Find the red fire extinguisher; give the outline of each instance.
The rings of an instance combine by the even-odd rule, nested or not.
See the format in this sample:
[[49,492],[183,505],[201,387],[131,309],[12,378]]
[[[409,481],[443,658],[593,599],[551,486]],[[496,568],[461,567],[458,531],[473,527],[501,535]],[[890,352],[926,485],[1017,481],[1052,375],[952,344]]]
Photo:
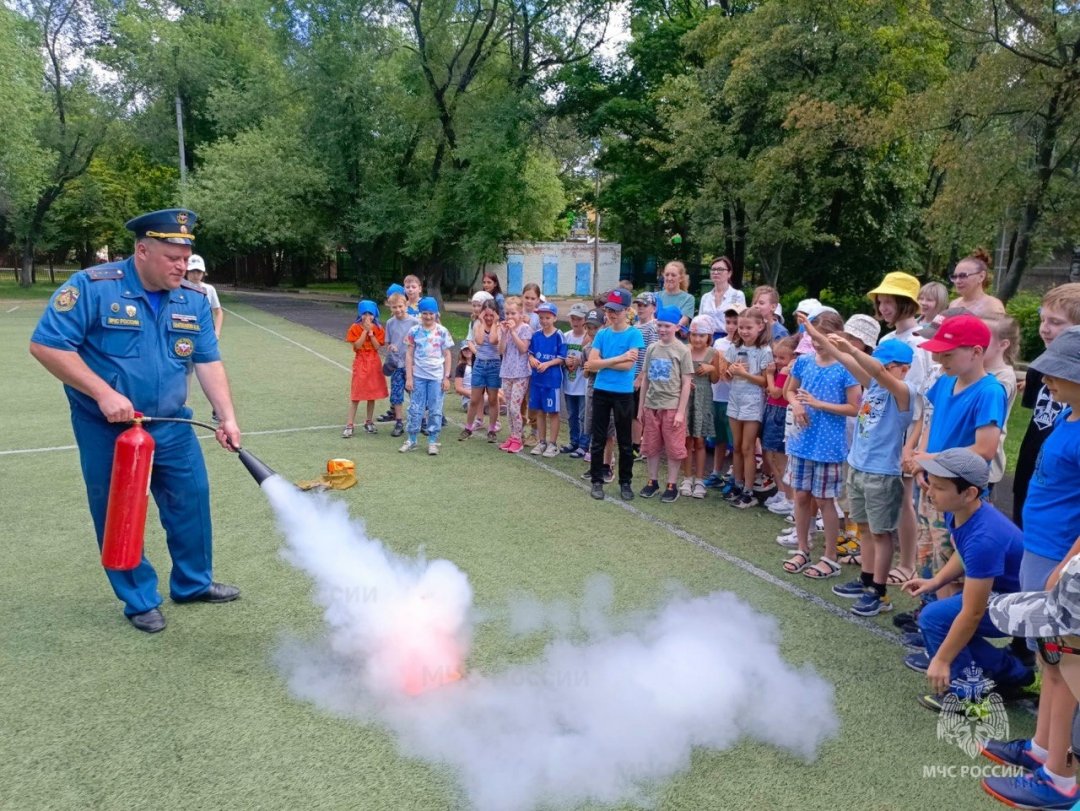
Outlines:
[[145,524],[148,505],[150,479],[155,443],[153,438],[141,425],[143,415],[136,411],[134,426],[120,434],[116,441],[102,549],[102,564],[108,570],[132,570],[140,564],[143,551]]

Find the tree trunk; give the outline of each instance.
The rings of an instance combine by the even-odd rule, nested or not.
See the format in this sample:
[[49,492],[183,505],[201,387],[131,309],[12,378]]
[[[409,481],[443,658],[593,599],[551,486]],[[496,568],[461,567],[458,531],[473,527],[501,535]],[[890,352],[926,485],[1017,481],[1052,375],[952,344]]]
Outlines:
[[34,262],[33,240],[29,237],[24,240],[20,260],[17,276],[18,283],[20,287],[27,288],[33,284],[33,260]]
[[445,273],[445,266],[442,259],[432,259],[427,262],[419,274],[422,282],[422,295],[434,297],[438,303],[439,309],[443,310],[442,284]]
[[734,240],[728,255],[732,261],[733,269],[731,285],[737,289],[741,289],[744,283],[746,238],[747,226],[745,208],[741,200],[736,200],[733,206],[733,234]]
[[763,275],[762,283],[769,286],[776,288],[782,265],[783,246],[781,245],[771,249],[762,250],[760,254],[760,260],[762,265]]
[[1015,235],[1015,246],[998,293],[999,298],[1003,301],[1007,301],[1016,293],[1024,271],[1027,265],[1030,253],[1033,232],[1039,218],[1039,204],[1034,200],[1029,202],[1024,206],[1022,218]]

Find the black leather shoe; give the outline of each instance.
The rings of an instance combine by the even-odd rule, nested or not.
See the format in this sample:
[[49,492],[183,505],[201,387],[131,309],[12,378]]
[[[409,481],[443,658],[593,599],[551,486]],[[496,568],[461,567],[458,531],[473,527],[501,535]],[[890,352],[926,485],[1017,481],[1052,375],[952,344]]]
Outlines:
[[591,486],[591,494],[592,498],[600,500],[604,499],[604,489],[602,483],[593,483]]
[[181,599],[173,598],[174,602],[183,603],[199,602],[220,603],[228,602],[237,599],[240,595],[240,591],[238,587],[214,582],[205,592],[190,598]]
[[156,633],[162,631],[166,626],[166,621],[161,611],[156,607],[148,611],[134,615],[128,616],[129,621],[137,629],[147,633]]

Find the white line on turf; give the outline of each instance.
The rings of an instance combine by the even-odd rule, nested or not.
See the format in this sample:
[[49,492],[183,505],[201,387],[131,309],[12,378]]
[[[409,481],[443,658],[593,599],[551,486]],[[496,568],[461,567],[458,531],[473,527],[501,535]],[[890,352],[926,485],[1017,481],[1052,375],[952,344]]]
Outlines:
[[5,311],[7,315],[19,309],[21,305],[16,305]]
[[[259,431],[243,431],[243,437],[316,431],[340,428],[340,424],[325,425],[263,430]],[[0,456],[28,454],[60,451],[77,450],[77,445],[67,445],[38,448],[4,450],[0,451]],[[213,434],[199,434],[197,438],[201,441],[215,438]]]
[[[618,506],[639,518],[651,523],[756,577],[782,589],[872,633],[876,636],[899,645],[903,642],[900,636],[870,621],[851,613],[844,608],[774,575],[743,559],[709,543],[700,537],[619,499],[606,495],[605,500]],[[532,457],[518,454],[519,458],[563,479],[575,487],[584,491],[589,488],[582,481]]]
[[293,339],[263,325],[251,320],[231,309],[222,308],[232,316],[239,319],[255,327],[265,331],[299,348],[304,350],[329,363],[347,372],[351,372],[351,367],[342,364]]
[[[651,523],[717,557],[747,573],[781,589],[873,634],[882,639],[898,645],[902,644],[900,636],[866,619],[852,614],[844,608],[776,576],[739,557],[714,546],[698,536],[641,510],[626,502],[607,497],[607,500],[621,507],[637,517]],[[350,373],[349,368],[284,335],[229,310],[231,314],[316,356]],[[534,459],[529,455],[519,455],[520,458],[568,482],[579,489],[584,490],[584,486],[579,480],[551,466]]]

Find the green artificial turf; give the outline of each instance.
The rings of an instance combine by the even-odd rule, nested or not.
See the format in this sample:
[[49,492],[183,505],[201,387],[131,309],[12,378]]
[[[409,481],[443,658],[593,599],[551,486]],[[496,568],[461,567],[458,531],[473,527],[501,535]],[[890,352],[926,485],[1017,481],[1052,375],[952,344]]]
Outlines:
[[[0,374],[8,389],[0,431],[0,451],[44,449],[25,453],[2,453],[5,550],[0,582],[5,607],[0,664],[4,735],[0,737],[0,806],[7,808],[84,808],[211,807],[422,809],[461,808],[465,801],[452,773],[401,754],[392,736],[374,725],[340,719],[290,696],[271,659],[283,637],[319,635],[322,625],[308,579],[285,563],[269,506],[235,457],[206,442],[215,530],[215,573],[244,589],[241,601],[226,605],[164,606],[170,627],[152,638],[130,629],[100,570],[71,431],[61,387],[24,352],[39,306],[0,312]],[[352,352],[343,343],[242,305],[231,305],[222,342],[246,447],[289,479],[315,478],[333,456],[356,460],[359,486],[335,495],[397,552],[450,558],[469,575],[478,608],[497,614],[508,598],[527,590],[544,600],[579,600],[589,575],[606,572],[613,580],[617,611],[656,607],[675,582],[695,595],[729,589],[775,620],[786,659],[811,666],[835,686],[841,731],[810,765],[762,744],[744,742],[725,752],[698,751],[689,770],[654,788],[660,809],[909,809],[918,804],[954,809],[995,809],[972,776],[925,777],[924,768],[984,765],[937,737],[937,716],[914,703],[925,680],[902,666],[903,649],[871,629],[892,630],[888,621],[857,623],[821,607],[809,594],[846,609],[828,590],[837,580],[816,583],[781,573],[782,550],[772,540],[784,522],[759,510],[737,511],[717,500],[633,501],[633,513],[614,501],[596,502],[580,487],[581,462],[513,457],[478,439],[459,443],[451,426],[439,457],[399,453],[388,431],[342,440]],[[479,626],[468,667],[490,673],[538,654],[538,640],[511,636],[497,621]],[[163,577],[169,572],[162,531],[151,514],[146,549]],[[799,695],[759,695],[757,701],[800,713]],[[1012,735],[1030,734],[1031,716],[1012,710]],[[697,538],[750,565],[739,565],[691,542]],[[197,418],[210,416],[204,398],[192,396]],[[694,537],[682,537],[646,517],[657,517]],[[448,398],[451,419],[463,417]]]

